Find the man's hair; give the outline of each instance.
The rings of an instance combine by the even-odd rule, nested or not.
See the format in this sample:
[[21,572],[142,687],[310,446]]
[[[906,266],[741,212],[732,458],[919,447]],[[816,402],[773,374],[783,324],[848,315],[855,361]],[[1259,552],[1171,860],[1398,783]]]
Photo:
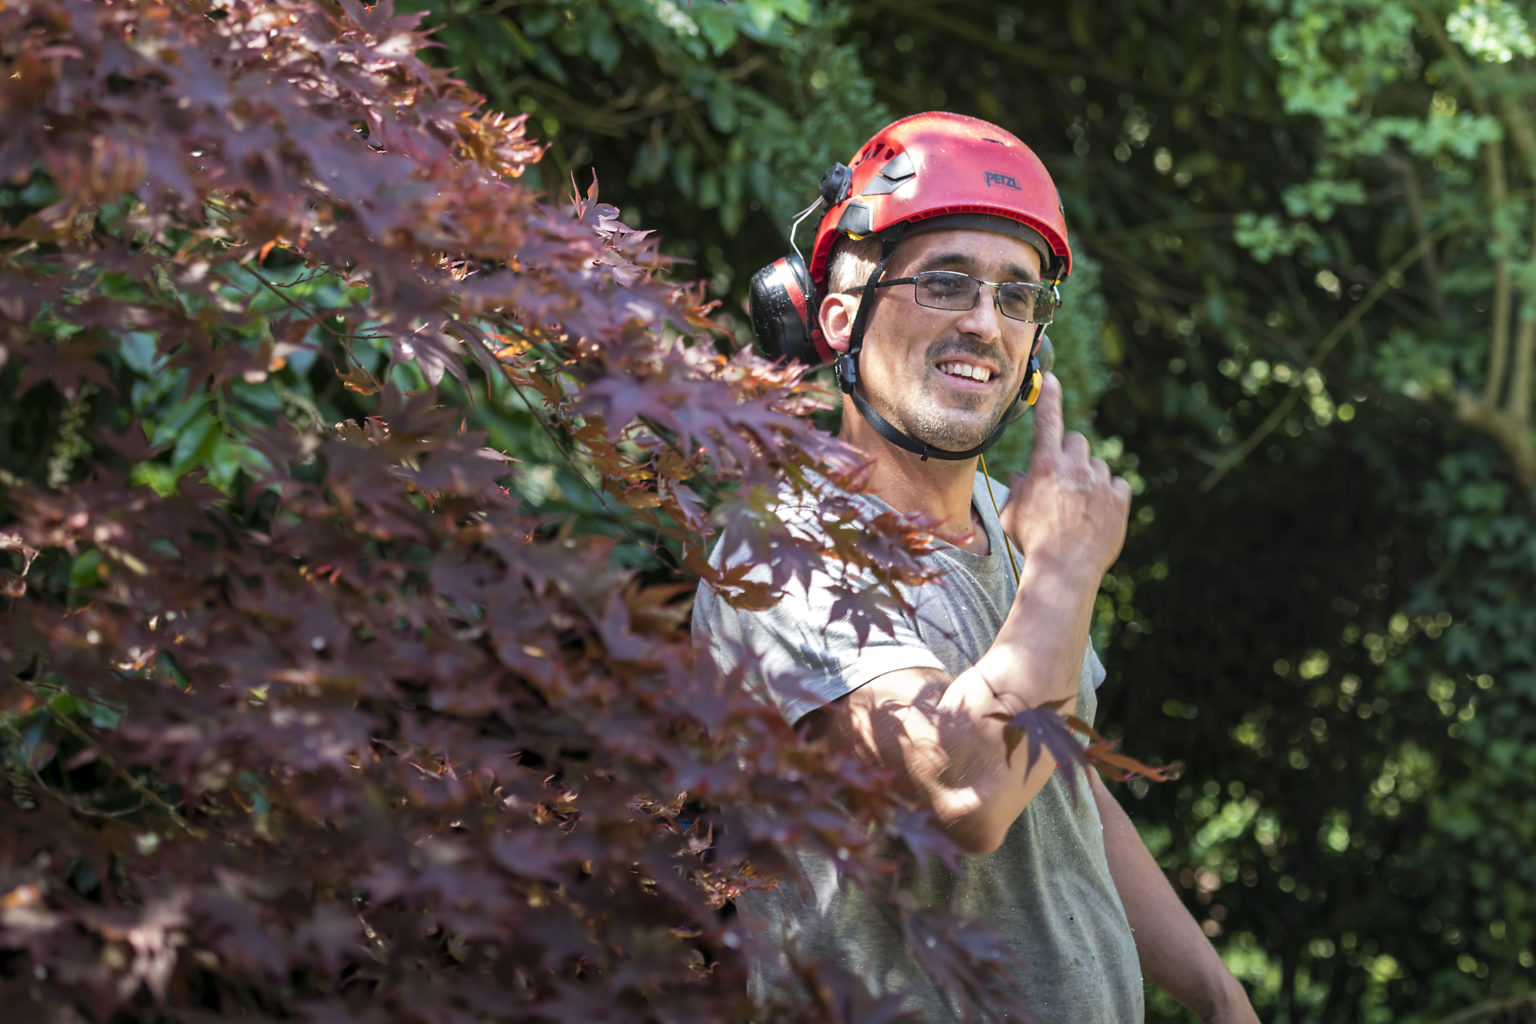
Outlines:
[[851,288],[866,284],[880,258],[882,246],[879,236],[867,236],[857,239],[844,235],[838,238],[832,249],[828,267],[828,294],[846,291]]

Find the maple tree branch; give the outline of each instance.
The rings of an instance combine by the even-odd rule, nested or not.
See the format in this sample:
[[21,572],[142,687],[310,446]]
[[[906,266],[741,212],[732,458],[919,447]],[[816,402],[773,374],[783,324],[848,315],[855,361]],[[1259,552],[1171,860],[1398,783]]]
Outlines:
[[[325,322],[334,312],[324,315],[303,305],[285,292],[283,288],[275,284],[257,270],[253,265],[241,264],[241,268],[293,309],[321,330],[329,332],[344,344],[350,339],[350,335],[339,331]],[[233,288],[246,294],[240,286],[229,279],[227,275],[219,274],[220,279]]]
[[[572,470],[576,477],[604,510],[611,513],[615,511],[604,492],[589,481],[578,464],[573,452],[567,449],[563,442],[564,438],[533,404],[524,392],[522,385],[509,370],[507,376],[509,385],[561,457]],[[636,544],[641,543],[624,516],[615,515],[613,519]]]
[[[87,746],[94,748],[96,754],[108,768],[148,803],[166,814],[176,825],[195,838],[204,838],[206,833],[187,821],[179,812],[125,769],[93,738],[76,723],[48,704],[47,711],[55,722]],[[52,789],[44,784],[45,789]]]

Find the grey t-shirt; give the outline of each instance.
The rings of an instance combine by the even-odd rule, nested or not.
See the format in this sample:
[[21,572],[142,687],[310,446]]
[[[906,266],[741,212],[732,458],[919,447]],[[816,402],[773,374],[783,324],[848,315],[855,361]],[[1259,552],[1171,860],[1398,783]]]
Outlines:
[[[1107,867],[1099,814],[1082,776],[1074,804],[1061,768],[1015,821],[1000,849],[988,855],[965,857],[959,875],[935,861],[920,868],[908,857],[899,884],[918,906],[960,912],[993,928],[1029,968],[1017,979],[1017,993],[1046,1024],[1134,1024],[1143,1020],[1143,986],[1130,927]],[[694,612],[694,633],[721,667],[731,666],[742,648],[756,652],[760,659],[748,674],[749,683],[769,694],[790,722],[889,671],[917,667],[939,668],[956,675],[974,663],[991,644],[1012,602],[1016,584],[985,479],[978,473],[972,499],[989,536],[990,554],[980,555],[942,543],[926,557],[941,574],[935,582],[902,591],[913,610],[886,630],[872,629],[861,644],[852,625],[831,615],[838,581],[818,572],[806,587],[792,580],[782,601],[763,611],[743,612],[726,605],[707,585],[700,585]],[[875,994],[908,990],[907,1007],[932,1022],[960,1020],[955,1004],[911,958],[895,907],[865,894],[840,874],[835,862],[806,850],[794,850],[805,884],[787,875],[774,890],[746,894],[737,904],[743,920],[804,960],[836,962],[865,980]],[[1076,714],[1092,723],[1103,668],[1091,646],[1085,651]],[[753,986],[762,993],[784,976],[786,961],[753,964]],[[814,534],[818,525],[805,508],[781,508],[781,517]],[[742,556],[728,532],[712,557],[717,565]],[[856,495],[874,515],[891,509],[870,495]],[[999,508],[1007,490],[993,483]]]

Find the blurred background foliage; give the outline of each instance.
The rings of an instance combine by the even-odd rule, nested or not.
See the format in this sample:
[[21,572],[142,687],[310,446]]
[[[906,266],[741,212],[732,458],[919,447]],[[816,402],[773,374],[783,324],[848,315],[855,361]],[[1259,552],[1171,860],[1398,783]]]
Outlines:
[[[1053,336],[1076,422],[1137,490],[1131,537],[1101,596],[1098,630],[1111,671],[1102,714],[1135,752],[1185,760],[1183,781],[1122,794],[1165,867],[1270,1021],[1429,1021],[1526,1004],[1536,982],[1536,823],[1529,796],[1536,784],[1536,529],[1532,519],[1531,365],[1536,354],[1536,261],[1532,260],[1536,51],[1527,9],[1501,0],[1139,0],[1058,5],[900,0],[813,4],[802,0],[592,0],[578,4],[445,2],[426,5],[444,48],[434,56],[510,111],[525,112],[552,149],[539,169],[551,191],[584,189],[593,174],[630,224],[658,231],[680,274],[705,278],[744,346],[746,279],[788,248],[787,223],[813,197],[818,176],[894,115],[939,107],[994,119],[1035,146],[1060,183],[1079,265]],[[1022,467],[1027,430],[989,459],[994,476]],[[1152,1019],[1180,1019],[1174,1007],[1153,999]]]
[[[994,119],[1033,145],[1058,179],[1079,264],[1052,335],[1074,422],[1136,489],[1131,536],[1100,597],[1098,633],[1109,669],[1100,725],[1140,756],[1183,760],[1182,781],[1120,793],[1159,859],[1270,1022],[1426,1022],[1536,1011],[1536,813],[1536,550],[1531,369],[1536,356],[1536,130],[1536,44],[1526,9],[1503,0],[1135,0],[1054,5],[918,0],[584,0],[580,3],[418,1],[442,47],[427,54],[529,125],[550,151],[530,172],[550,195],[584,195],[593,179],[629,225],[657,231],[679,278],[703,278],[744,346],[746,281],[788,248],[788,221],[813,198],[819,176],[895,115],[938,107]],[[114,357],[132,388],[110,397],[19,388],[12,365],[0,414],[9,472],[63,480],[84,453],[75,439],[82,421],[137,422],[159,454],[139,460],[136,480],[164,491],[193,471],[221,485],[259,458],[239,437],[272,417],[329,424],[367,411],[330,364],[298,348],[261,388],[235,382],[222,400],[187,387],[128,331]],[[531,510],[624,536],[618,556],[660,577],[676,570],[663,551],[621,522],[519,395],[504,391],[474,405],[471,418],[520,463],[521,498]],[[260,344],[264,309],[352,310],[348,280],[294,269],[273,288],[228,266],[223,287],[254,314],[242,343]],[[420,372],[358,341],[350,355],[365,375]],[[994,477],[1023,467],[1028,432],[1017,431],[988,460]],[[50,197],[0,189],[0,217],[14,224]],[[42,743],[41,718],[14,723],[26,744]],[[1154,995],[1149,1020],[1186,1019]],[[87,577],[95,568],[77,561],[48,571]]]

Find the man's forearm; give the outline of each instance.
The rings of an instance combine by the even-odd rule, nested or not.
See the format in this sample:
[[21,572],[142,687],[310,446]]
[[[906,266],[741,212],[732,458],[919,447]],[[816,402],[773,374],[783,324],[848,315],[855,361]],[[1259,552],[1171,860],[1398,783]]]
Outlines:
[[1096,776],[1091,783],[1103,823],[1106,852],[1110,870],[1133,930],[1141,966],[1144,976],[1204,1021],[1237,1024],[1256,1024],[1257,1019],[1241,986],[1231,974],[1183,904],[1118,802]]
[[934,712],[937,722],[964,723],[946,746],[947,763],[935,781],[946,787],[961,785],[974,795],[974,811],[965,827],[985,840],[961,845],[980,853],[996,846],[1055,770],[1055,758],[1043,749],[1033,765],[1022,749],[1009,759],[1005,737],[1006,720],[1021,711],[1060,703],[1059,713],[1074,714],[1097,581],[1081,573],[1060,573],[1027,564],[1010,612],[992,644],[977,663],[952,680]]

